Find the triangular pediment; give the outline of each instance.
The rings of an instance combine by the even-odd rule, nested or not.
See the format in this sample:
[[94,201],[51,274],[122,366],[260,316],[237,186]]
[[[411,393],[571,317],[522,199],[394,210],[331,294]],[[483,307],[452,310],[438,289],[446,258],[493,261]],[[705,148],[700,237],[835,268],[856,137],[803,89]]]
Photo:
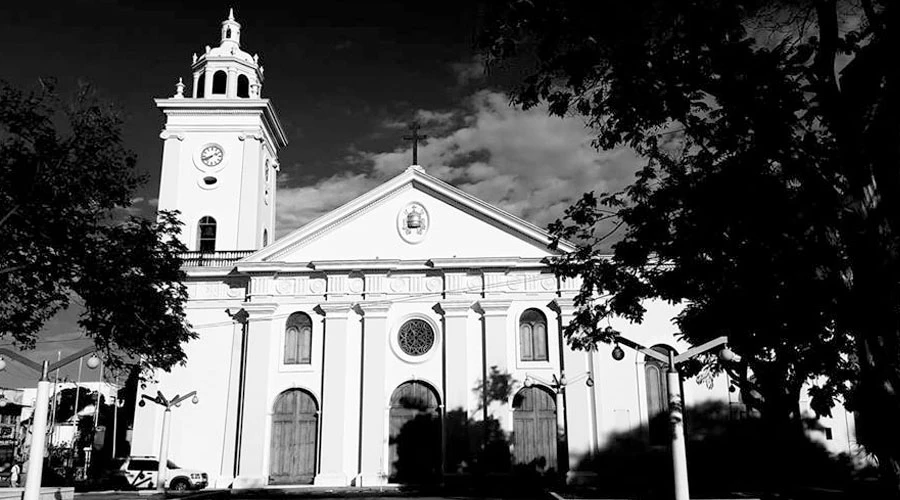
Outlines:
[[[538,259],[554,254],[547,248],[551,237],[542,229],[488,204],[426,173],[419,167],[410,167],[404,173],[282,238],[268,247],[244,259],[241,263],[302,263],[346,261],[417,261],[450,259],[467,260]],[[570,250],[569,245],[564,245],[563,250]]]

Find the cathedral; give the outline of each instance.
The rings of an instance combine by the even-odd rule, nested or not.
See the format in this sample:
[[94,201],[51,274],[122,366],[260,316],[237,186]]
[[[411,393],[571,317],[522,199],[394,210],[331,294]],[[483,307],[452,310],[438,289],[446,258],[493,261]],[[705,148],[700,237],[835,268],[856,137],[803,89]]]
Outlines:
[[[664,445],[666,437],[651,425],[667,408],[668,390],[664,364],[634,350],[612,358],[609,345],[592,352],[572,350],[559,333],[574,315],[573,300],[581,283],[555,277],[543,263],[551,237],[542,229],[478,199],[412,165],[395,178],[276,240],[275,216],[279,154],[288,142],[274,105],[263,90],[264,74],[259,57],[243,50],[240,25],[231,14],[222,24],[219,45],[194,56],[190,91],[180,80],[174,96],[155,100],[164,117],[159,209],[180,211],[184,226],[181,238],[190,251],[185,257],[188,320],[200,337],[186,344],[187,364],[158,374],[137,395],[172,397],[197,391],[196,405],[187,401],[171,409],[167,456],[175,463],[208,473],[211,487],[285,485],[363,486],[446,480],[479,472],[535,471],[560,474],[574,482],[591,475],[582,465],[618,436],[630,433]],[[643,324],[615,324],[628,338],[662,353],[689,349],[673,337],[677,306],[652,302]],[[737,418],[747,411],[723,374],[710,385],[683,380],[685,406],[717,401]],[[136,409],[132,453],[155,456],[160,450],[164,409],[152,404]],[[854,445],[852,414],[836,412],[821,440],[831,449],[844,452]]]

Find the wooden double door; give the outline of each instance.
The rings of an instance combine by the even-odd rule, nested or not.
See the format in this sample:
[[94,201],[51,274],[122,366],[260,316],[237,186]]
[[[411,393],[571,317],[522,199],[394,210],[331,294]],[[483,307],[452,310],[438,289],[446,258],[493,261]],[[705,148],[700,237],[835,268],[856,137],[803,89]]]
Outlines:
[[389,450],[390,472],[389,481],[400,483],[427,483],[439,480],[441,469],[441,416],[437,393],[429,386],[419,381],[412,381],[399,385],[391,397]]
[[535,387],[528,387],[523,389],[514,397],[513,406],[513,429],[514,459],[517,466],[525,466],[529,468],[544,472],[557,469],[558,465],[557,444],[557,410],[554,396],[548,391]]
[[311,395],[301,390],[290,390],[280,394],[275,403],[272,421],[272,426],[269,480],[271,484],[310,484],[315,476],[318,427],[318,407]]

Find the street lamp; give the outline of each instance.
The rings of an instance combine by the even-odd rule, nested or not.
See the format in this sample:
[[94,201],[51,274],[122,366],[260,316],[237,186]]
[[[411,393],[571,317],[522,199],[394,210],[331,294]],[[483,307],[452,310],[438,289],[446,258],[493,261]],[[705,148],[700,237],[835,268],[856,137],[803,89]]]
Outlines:
[[[87,363],[90,369],[100,366],[100,359],[96,356],[94,347],[88,347],[53,363],[44,360],[40,365],[11,350],[0,347],[0,354],[10,358],[41,374],[37,387],[32,427],[32,437],[29,455],[29,468],[26,478],[26,482],[23,500],[39,500],[43,465],[44,450],[46,443],[47,423],[50,389],[51,385],[48,374],[52,371],[67,365],[89,354],[92,354]],[[0,357],[0,371],[6,367],[6,361]]]
[[617,361],[624,359],[624,353],[619,344],[623,344],[637,351],[667,364],[667,385],[669,389],[669,411],[671,427],[675,500],[690,500],[688,478],[686,451],[683,423],[683,397],[681,393],[680,374],[677,368],[678,364],[694,357],[721,346],[718,354],[721,361],[726,362],[734,360],[734,353],[727,346],[728,336],[722,336],[696,347],[691,348],[676,357],[671,349],[666,355],[645,347],[624,337],[617,336],[615,347],[610,355]]
[[199,404],[199,399],[195,390],[183,396],[177,395],[170,399],[166,399],[160,391],[157,391],[157,397],[152,397],[144,393],[138,404],[143,408],[146,404],[146,399],[165,408],[162,427],[162,432],[159,457],[158,458],[157,482],[156,491],[162,493],[166,490],[164,486],[167,473],[169,431],[171,414],[171,407],[180,407],[180,403],[185,400],[190,399],[193,404]]

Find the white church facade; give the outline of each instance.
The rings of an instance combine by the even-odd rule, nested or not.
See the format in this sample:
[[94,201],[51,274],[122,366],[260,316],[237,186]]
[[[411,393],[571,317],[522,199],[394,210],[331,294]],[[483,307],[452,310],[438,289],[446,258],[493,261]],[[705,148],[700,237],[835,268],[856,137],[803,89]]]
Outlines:
[[[222,25],[221,44],[194,58],[191,93],[180,84],[174,97],[155,100],[165,117],[159,209],[178,209],[185,224],[182,239],[192,252],[187,256],[188,318],[199,338],[186,344],[187,364],[159,374],[140,393],[170,397],[197,390],[200,402],[172,409],[169,459],[208,472],[211,486],[261,486],[271,484],[367,485],[432,480],[477,472],[504,472],[523,467],[579,476],[579,465],[620,433],[638,432],[653,440],[649,422],[666,407],[665,373],[658,364],[629,349],[623,361],[613,361],[606,345],[594,353],[571,350],[559,333],[573,316],[578,280],[557,279],[543,263],[550,239],[544,230],[477,199],[413,166],[362,196],[275,241],[275,212],[278,154],[288,144],[271,100],[262,97],[263,71],[258,58],[241,49],[239,24],[230,16]],[[618,324],[625,335],[646,346],[682,351],[690,347],[676,342],[671,318],[678,314],[675,306],[651,303],[643,325]],[[132,453],[153,455],[159,452],[163,409],[148,404],[135,412]],[[687,380],[683,384],[686,407],[714,400],[742,411],[724,376],[710,387]],[[851,445],[850,421],[834,424],[837,450]]]

